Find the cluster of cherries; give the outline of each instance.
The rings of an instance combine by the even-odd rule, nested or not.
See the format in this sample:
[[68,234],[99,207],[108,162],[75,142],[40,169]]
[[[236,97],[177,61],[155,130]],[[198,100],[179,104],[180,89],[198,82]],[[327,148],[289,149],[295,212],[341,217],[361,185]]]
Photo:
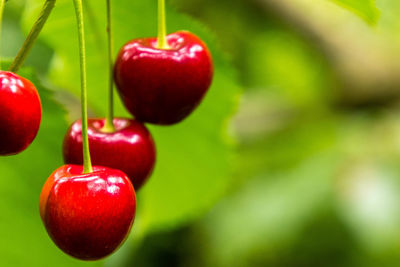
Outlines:
[[157,40],[155,38],[134,40],[125,45],[120,52],[115,65],[115,81],[123,102],[135,119],[123,118],[114,118],[115,131],[104,131],[105,119],[90,119],[88,131],[91,158],[95,166],[92,173],[83,174],[82,129],[81,120],[75,122],[69,129],[64,140],[63,148],[64,160],[68,164],[56,170],[47,181],[42,192],[40,202],[41,215],[50,236],[61,249],[72,256],[82,259],[98,259],[110,254],[125,240],[133,223],[136,206],[135,193],[149,177],[154,167],[156,155],[155,146],[151,135],[143,123],[174,124],[186,118],[198,105],[209,88],[212,77],[212,63],[209,51],[201,40],[189,32],[178,32],[168,36],[169,49],[156,49]]
[[[82,119],[74,122],[66,133],[63,144],[63,156],[66,164],[52,173],[44,185],[40,198],[40,215],[49,235],[58,247],[66,253],[76,258],[84,260],[98,260],[111,254],[122,244],[129,234],[135,217],[136,207],[136,199],[135,192],[141,188],[152,173],[156,158],[155,144],[150,133],[144,124],[171,125],[182,121],[197,107],[210,87],[213,75],[213,65],[210,52],[203,41],[190,32],[182,31],[165,36],[164,42],[158,38],[145,38],[132,40],[121,48],[113,68],[113,77],[123,103],[135,119],[125,118],[113,118],[111,127],[107,126],[107,118],[94,118],[87,121],[87,135],[90,148],[90,158],[94,166],[85,171],[84,164],[84,154],[85,130]],[[31,82],[11,72],[1,71],[0,76],[0,155],[14,155],[26,149],[34,139],[40,126],[42,112],[40,100],[37,90]]]

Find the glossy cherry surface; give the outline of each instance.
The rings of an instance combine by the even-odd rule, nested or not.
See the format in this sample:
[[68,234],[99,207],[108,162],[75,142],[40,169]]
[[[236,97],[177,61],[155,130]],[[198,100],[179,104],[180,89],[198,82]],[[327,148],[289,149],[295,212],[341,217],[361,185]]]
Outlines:
[[[92,161],[94,165],[105,166],[123,171],[130,179],[136,191],[142,186],[152,173],[156,158],[156,151],[154,142],[150,133],[143,124],[135,120],[120,118],[114,118],[115,131],[111,133],[102,132],[105,123],[105,119],[88,119],[88,131],[90,152]],[[83,160],[82,155],[82,130],[81,119],[72,124],[65,136],[63,146],[63,154],[65,162],[69,164],[82,164]]]
[[78,165],[65,165],[56,170],[48,179],[43,187],[40,199],[40,214],[49,235],[58,247],[69,255],[82,260],[98,260],[111,254],[121,245],[128,236],[134,220],[136,209],[136,198],[134,188],[126,175],[121,171],[108,168],[95,166],[92,173],[82,175],[83,167]]
[[170,49],[157,49],[157,38],[135,39],[125,45],[121,50],[117,58],[115,66],[115,79],[119,93],[125,106],[136,119],[145,122],[164,125],[174,124],[186,118],[200,103],[211,85],[213,74],[213,65],[211,55],[205,44],[195,35],[186,31],[182,31],[168,35],[167,39]]
[[4,156],[16,154],[24,150],[32,143],[38,132],[40,125],[42,114],[41,102],[37,91],[34,85],[28,80],[10,72],[0,71],[0,155]]

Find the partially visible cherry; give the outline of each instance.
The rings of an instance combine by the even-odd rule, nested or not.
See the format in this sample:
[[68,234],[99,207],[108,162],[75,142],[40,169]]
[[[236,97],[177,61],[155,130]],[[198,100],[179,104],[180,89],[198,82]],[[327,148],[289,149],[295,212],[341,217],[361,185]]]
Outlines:
[[11,72],[0,71],[0,155],[2,156],[13,155],[21,152],[29,146],[37,135],[40,125],[42,114],[41,102],[37,91],[35,87],[30,81]]
[[134,188],[126,175],[121,171],[108,168],[95,166],[92,173],[82,174],[84,167],[76,165],[65,165],[56,170],[48,179],[43,187],[40,199],[40,214],[48,233],[57,246],[66,253],[73,257],[83,260],[98,260],[111,254],[125,241],[131,229],[134,220],[136,209],[136,198]]
[[198,106],[211,85],[213,74],[213,65],[210,52],[202,40],[190,32],[182,31],[167,35],[168,49],[157,49],[157,38],[145,38],[132,40],[122,48],[117,58],[114,70],[116,84],[120,95],[125,106],[135,118],[143,122],[165,125],[175,124],[186,118]]
[[[120,118],[114,118],[115,131],[110,133],[102,131],[106,119],[88,119],[88,131],[90,152],[92,161],[94,165],[103,166],[121,170],[129,177],[136,191],[142,186],[152,173],[155,164],[156,152],[154,141],[150,133],[143,124],[135,120]],[[82,153],[82,125],[80,119],[71,125],[65,136],[63,146],[63,154],[65,163],[72,164],[82,164],[83,160]]]

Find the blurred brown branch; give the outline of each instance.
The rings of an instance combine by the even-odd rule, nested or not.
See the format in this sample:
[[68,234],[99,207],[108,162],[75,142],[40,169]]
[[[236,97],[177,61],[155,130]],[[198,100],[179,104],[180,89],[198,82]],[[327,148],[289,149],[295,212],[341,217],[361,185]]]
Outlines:
[[302,35],[309,39],[323,51],[331,62],[339,77],[340,85],[337,89],[337,99],[339,103],[350,106],[387,104],[397,100],[400,96],[400,49],[389,39],[377,32],[376,28],[372,28],[347,11],[328,1],[319,2],[302,0],[252,0],[261,7],[270,15],[277,16]]

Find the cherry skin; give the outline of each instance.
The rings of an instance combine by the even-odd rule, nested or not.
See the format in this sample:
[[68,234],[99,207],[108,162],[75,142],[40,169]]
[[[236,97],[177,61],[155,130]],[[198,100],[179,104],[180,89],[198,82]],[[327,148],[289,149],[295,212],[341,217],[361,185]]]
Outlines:
[[114,70],[114,76],[118,91],[125,106],[135,118],[143,122],[165,125],[175,124],[186,118],[200,103],[211,85],[213,74],[213,65],[211,55],[205,44],[196,36],[189,32],[181,31],[166,36],[170,49],[157,49],[157,38],[145,38],[133,40],[123,46],[117,58]]
[[40,215],[50,237],[61,250],[73,257],[83,260],[99,260],[113,253],[126,239],[129,234],[134,220],[136,209],[136,198],[134,189],[128,177],[121,171],[104,167],[95,166],[92,173],[83,174],[83,167],[79,165],[65,165],[56,170],[48,179],[43,187],[40,199]]
[[38,132],[40,125],[42,114],[41,102],[37,91],[35,87],[30,81],[11,72],[0,71],[0,155],[3,156],[13,155],[23,151],[32,143]]
[[[151,174],[155,165],[156,153],[154,141],[150,133],[143,124],[135,120],[120,118],[114,118],[115,131],[111,133],[102,132],[105,123],[105,119],[88,119],[88,131],[90,152],[92,161],[94,165],[105,166],[123,171],[130,179],[136,191],[144,184]],[[83,160],[82,151],[82,128],[81,119],[72,124],[65,136],[63,146],[63,154],[65,163],[70,164],[82,164]]]

